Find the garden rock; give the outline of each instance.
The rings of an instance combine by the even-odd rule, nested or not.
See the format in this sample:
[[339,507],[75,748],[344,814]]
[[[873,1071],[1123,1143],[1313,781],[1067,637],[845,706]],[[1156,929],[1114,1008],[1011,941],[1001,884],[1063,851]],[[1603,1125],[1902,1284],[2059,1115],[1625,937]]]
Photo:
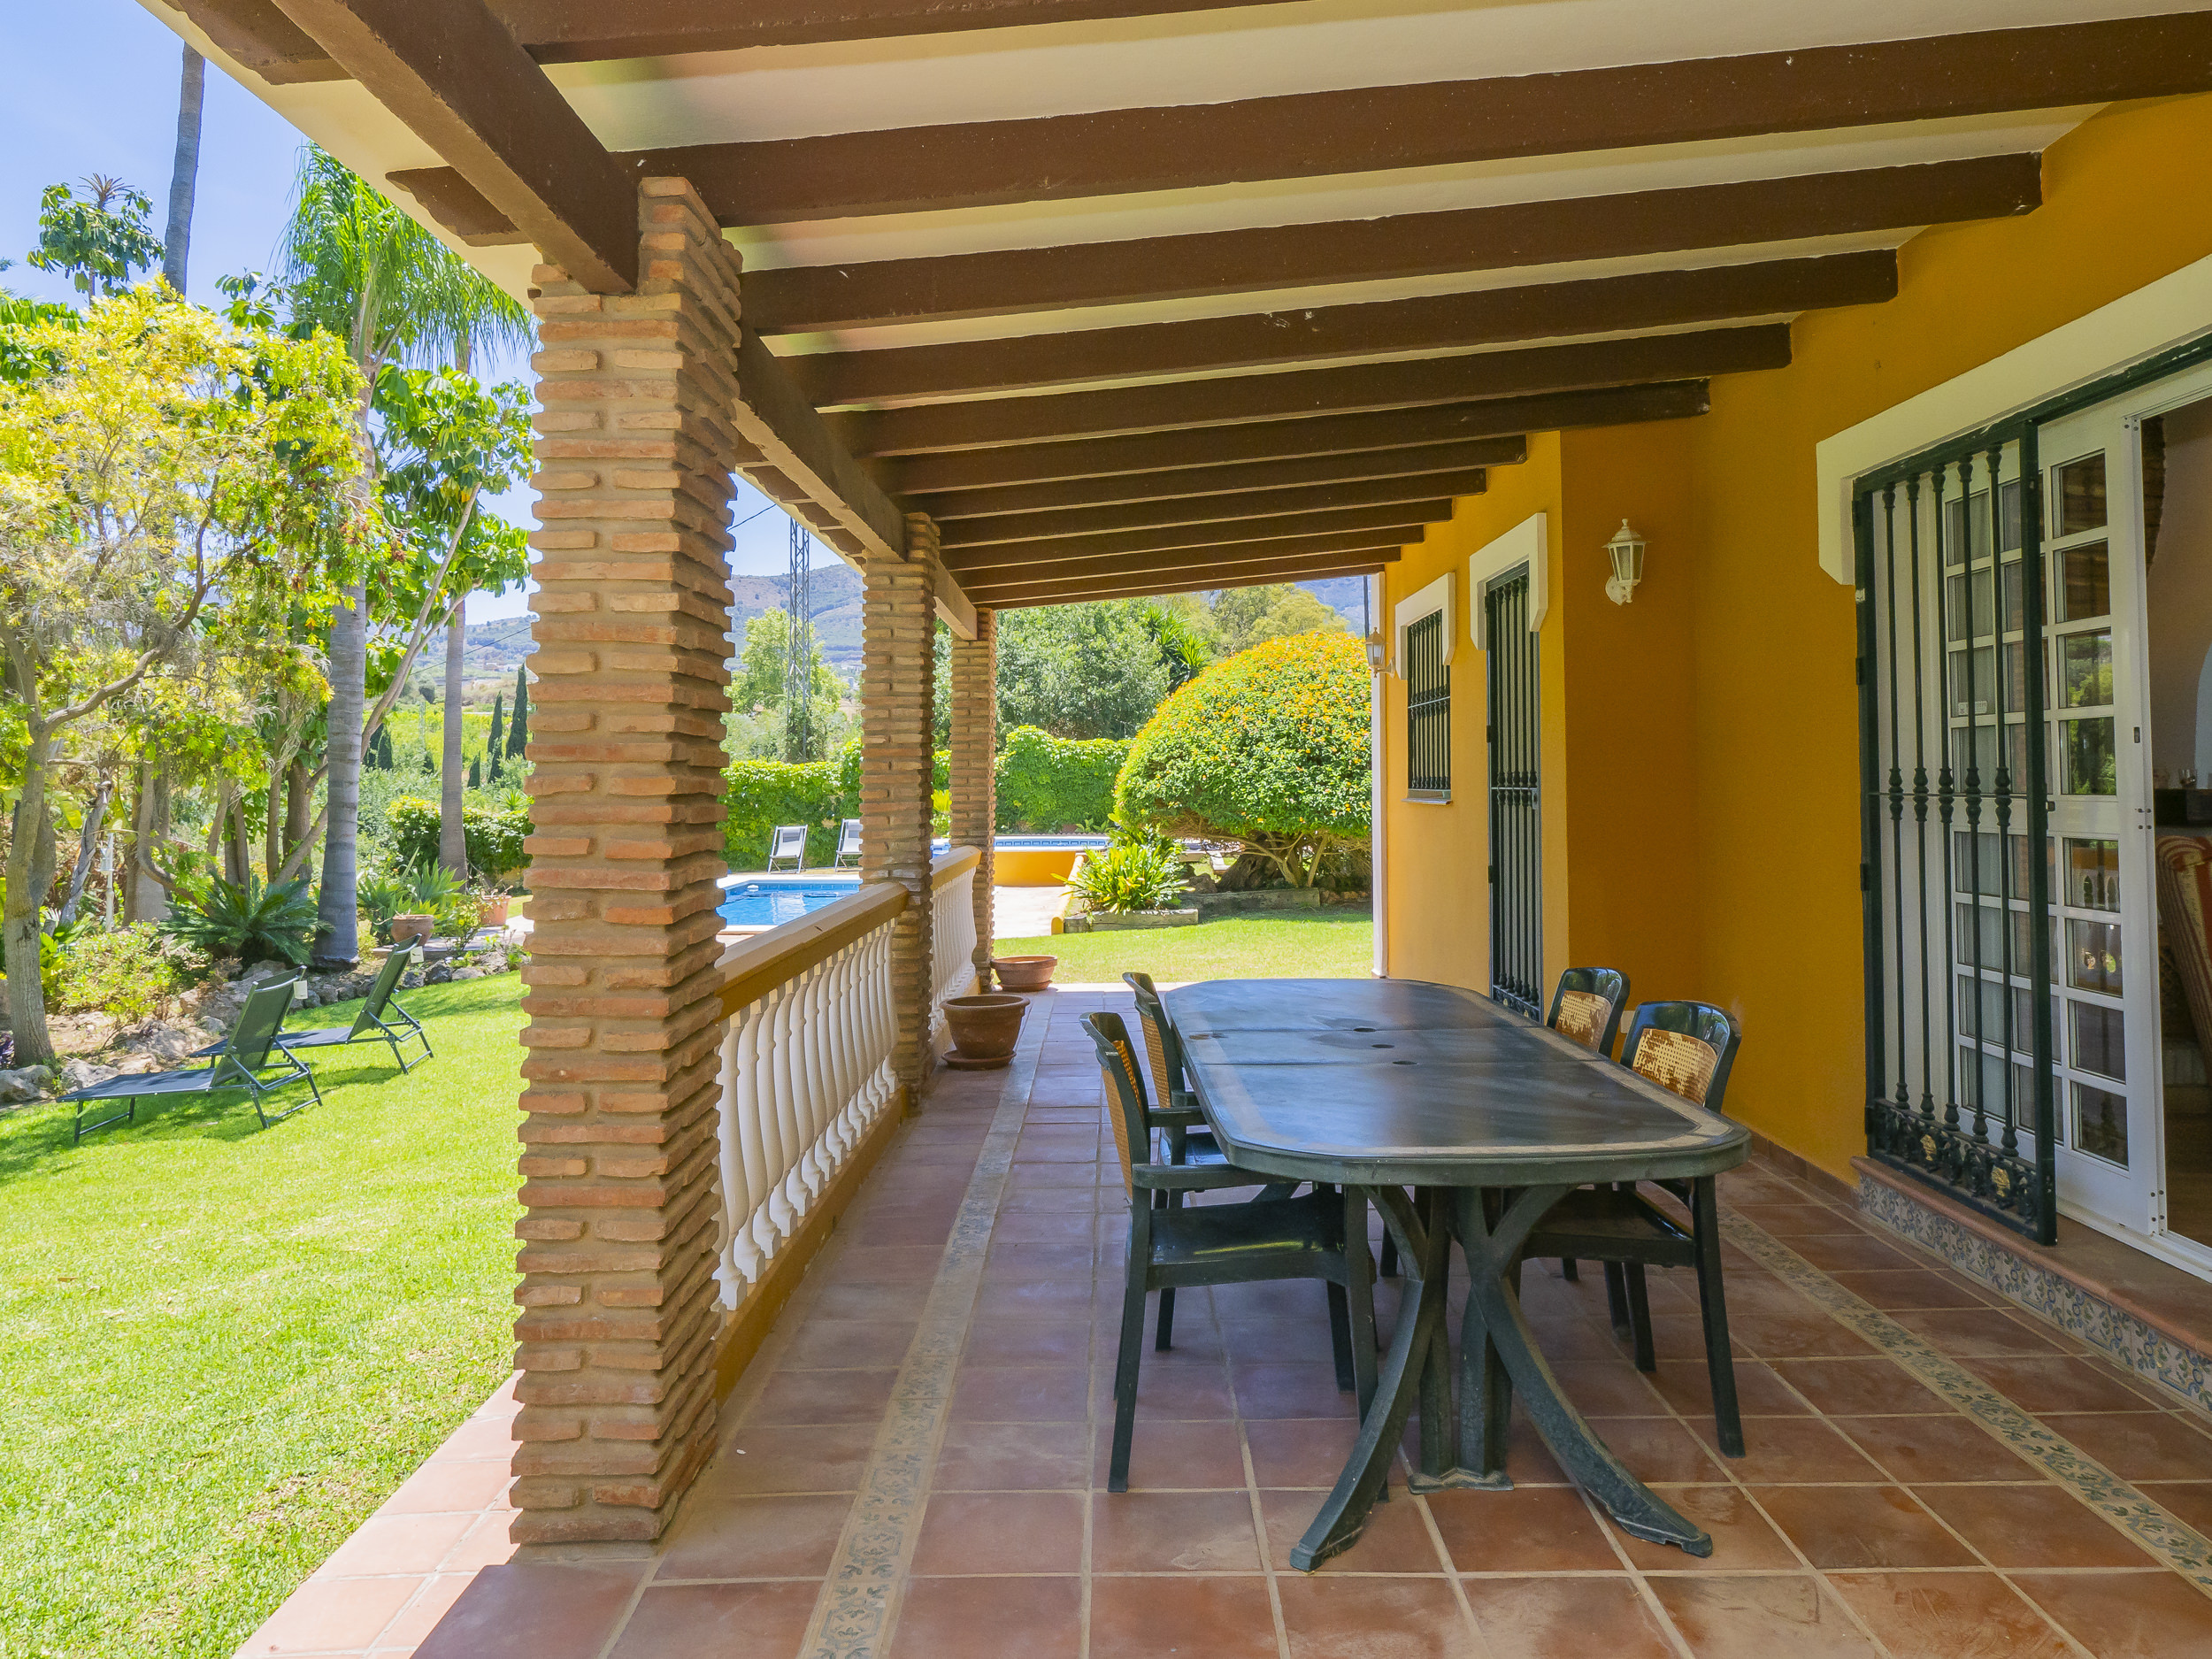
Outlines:
[[467,981],[478,979],[485,977],[486,970],[474,964],[450,970],[450,977],[453,981]]
[[475,965],[482,976],[491,976],[507,972],[511,965],[508,956],[502,952],[495,951],[487,954],[479,960]]
[[[185,1064],[196,1051],[213,1041],[218,1034],[193,1022],[174,1024],[154,1020],[119,1032],[109,1052],[122,1070],[159,1069]],[[142,1068],[132,1063],[141,1057],[152,1064]]]
[[35,1065],[14,1070],[0,1071],[0,1104],[18,1104],[39,1101],[43,1098],[51,1083],[51,1072],[43,1066]]
[[121,1068],[96,1063],[80,1058],[73,1058],[65,1062],[61,1070],[62,1081],[69,1091],[88,1087],[123,1074]]
[[426,985],[447,983],[454,977],[454,971],[449,964],[441,963],[425,971],[422,982]]

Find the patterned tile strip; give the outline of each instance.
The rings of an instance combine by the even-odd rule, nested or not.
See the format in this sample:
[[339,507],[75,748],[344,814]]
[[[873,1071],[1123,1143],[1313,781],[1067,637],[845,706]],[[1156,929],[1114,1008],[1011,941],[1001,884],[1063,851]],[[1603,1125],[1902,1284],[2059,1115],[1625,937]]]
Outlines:
[[2212,1596],[2212,1543],[1921,1338],[1834,1280],[1748,1220],[1732,1214],[1722,1218],[1725,1238],[1867,1340],[2018,1455],[2040,1467],[2146,1550]]
[[2124,1366],[2176,1392],[2201,1409],[2212,1410],[2212,1357],[2180,1344],[2154,1326],[2035,1262],[2024,1258],[1881,1182],[1862,1177],[1858,1201],[1861,1212],[1942,1258],[1970,1279],[2032,1310]]
[[913,1340],[901,1368],[888,1411],[862,1478],[860,1489],[799,1651],[807,1659],[872,1659],[888,1643],[898,1587],[915,1548],[930,1478],[941,1444],[956,1371],[975,1300],[995,1217],[1037,1068],[1047,1019],[1028,1021]]

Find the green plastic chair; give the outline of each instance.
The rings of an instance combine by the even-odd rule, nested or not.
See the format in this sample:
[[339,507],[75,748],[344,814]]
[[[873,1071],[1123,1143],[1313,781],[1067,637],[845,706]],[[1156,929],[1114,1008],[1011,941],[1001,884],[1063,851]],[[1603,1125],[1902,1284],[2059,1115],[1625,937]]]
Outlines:
[[1366,1247],[1366,1203],[1359,1194],[1319,1187],[1303,1197],[1221,1205],[1155,1207],[1155,1194],[1180,1194],[1253,1184],[1265,1178],[1231,1164],[1175,1164],[1150,1161],[1153,1133],[1136,1056],[1123,1021],[1112,1012],[1084,1017],[1104,1075],[1108,1108],[1130,1202],[1130,1233],[1115,1389],[1115,1427],[1110,1466],[1109,1490],[1125,1493],[1143,1337],[1145,1299],[1151,1291],[1280,1279],[1318,1279],[1328,1286],[1331,1328],[1339,1387],[1356,1394],[1363,1417],[1372,1401],[1377,1380],[1371,1264]]
[[[134,1121],[137,1100],[169,1095],[209,1094],[220,1089],[237,1088],[248,1091],[262,1128],[282,1120],[311,1102],[305,1100],[272,1117],[264,1108],[265,1096],[301,1081],[308,1086],[314,1103],[320,1104],[319,1090],[308,1066],[275,1041],[282,1021],[291,1007],[293,979],[261,987],[250,994],[221,1053],[212,1067],[121,1076],[60,1096],[60,1100],[76,1105],[72,1145],[81,1142],[83,1134],[120,1122]],[[88,1124],[84,1121],[84,1105],[94,1101],[127,1101],[127,1109]]]
[[[279,1033],[274,1041],[285,1051],[348,1045],[357,1041],[386,1041],[403,1074],[411,1068],[402,1044],[418,1039],[424,1048],[413,1064],[435,1056],[422,1024],[396,1002],[395,991],[409,964],[420,959],[420,948],[392,949],[350,1026],[332,1026]],[[195,1052],[192,1057],[206,1057],[227,1051],[228,1039]]]

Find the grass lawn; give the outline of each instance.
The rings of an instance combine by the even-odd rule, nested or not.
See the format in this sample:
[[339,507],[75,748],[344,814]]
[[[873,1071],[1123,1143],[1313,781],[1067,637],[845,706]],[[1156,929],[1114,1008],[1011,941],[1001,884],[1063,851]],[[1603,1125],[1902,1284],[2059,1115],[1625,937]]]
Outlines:
[[1145,931],[1068,934],[1031,939],[999,939],[993,947],[997,956],[1049,954],[1059,957],[1056,983],[1117,982],[1124,971],[1143,970],[1163,983],[1223,978],[1367,978],[1371,970],[1373,930],[1371,915],[1357,910],[1325,910],[1228,918],[1192,926]]
[[[264,1132],[239,1094],[141,1103],[139,1120],[68,1146],[70,1108],[42,1106],[0,1118],[0,1371],[8,1395],[0,1429],[0,1655],[224,1658],[511,1371],[520,976],[505,975],[402,994],[429,1030],[438,1056],[402,1078],[381,1044],[319,1051],[314,1061],[325,1101]],[[357,1002],[303,1012],[295,1025],[349,1023]]]

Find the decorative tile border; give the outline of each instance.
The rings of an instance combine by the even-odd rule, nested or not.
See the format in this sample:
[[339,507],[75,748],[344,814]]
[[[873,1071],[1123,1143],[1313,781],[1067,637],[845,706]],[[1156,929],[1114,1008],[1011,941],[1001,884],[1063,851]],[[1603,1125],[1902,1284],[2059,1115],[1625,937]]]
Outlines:
[[1862,1174],[1858,1193],[1859,1210],[1882,1225],[1943,1259],[1963,1275],[2036,1313],[2124,1367],[2172,1391],[2203,1409],[2212,1412],[2212,1357],[2183,1345],[2152,1325],[2040,1264],[2015,1253],[1885,1183]]
[[2212,1542],[1910,1331],[1847,1289],[1748,1220],[1731,1214],[1723,1217],[1723,1233],[1734,1244],[1943,1397],[2020,1456],[2039,1466],[2150,1554],[2212,1596]]
[[941,1442],[952,1388],[1016,1142],[1022,1130],[1048,1022],[1040,1018],[1026,1025],[913,1340],[895,1384],[892,1402],[861,1479],[860,1489],[799,1650],[805,1659],[872,1659],[887,1643],[895,1616],[897,1591],[915,1548],[930,1479]]

